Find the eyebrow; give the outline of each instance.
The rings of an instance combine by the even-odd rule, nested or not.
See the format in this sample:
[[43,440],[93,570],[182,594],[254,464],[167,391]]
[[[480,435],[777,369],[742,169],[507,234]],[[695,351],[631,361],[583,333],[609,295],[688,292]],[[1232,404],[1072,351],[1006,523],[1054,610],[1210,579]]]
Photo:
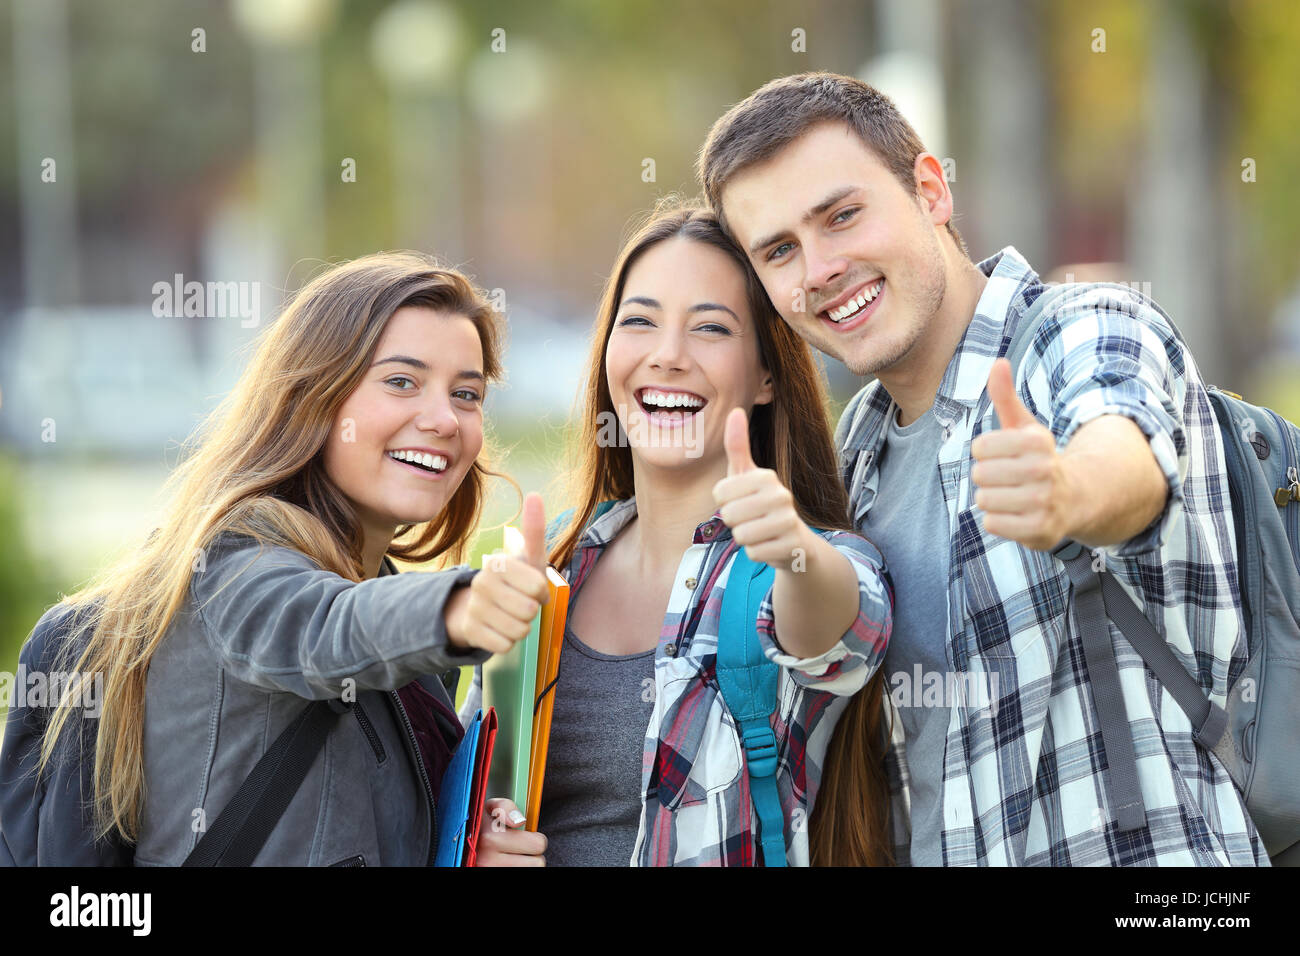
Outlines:
[[[421,371],[429,372],[429,366],[421,360],[406,355],[394,355],[374,362],[371,367],[387,363],[397,363],[407,365]],[[462,370],[456,374],[455,380],[469,379],[481,382],[485,382],[485,376],[481,371],[473,370]]]
[[[719,303],[705,302],[691,306],[687,311],[691,313],[711,311],[723,311],[729,314],[739,322],[739,316],[730,308]],[[631,304],[638,304],[657,309],[662,309],[661,303],[652,298],[641,296],[634,296],[626,299],[620,304],[620,310],[624,307]]]
[[[801,222],[806,223],[825,212],[832,206],[853,194],[861,191],[861,187],[851,186],[844,186],[835,190],[803,214]],[[788,234],[788,230],[781,230],[762,238],[751,245],[749,249],[750,253],[755,255],[765,248],[783,238]]]

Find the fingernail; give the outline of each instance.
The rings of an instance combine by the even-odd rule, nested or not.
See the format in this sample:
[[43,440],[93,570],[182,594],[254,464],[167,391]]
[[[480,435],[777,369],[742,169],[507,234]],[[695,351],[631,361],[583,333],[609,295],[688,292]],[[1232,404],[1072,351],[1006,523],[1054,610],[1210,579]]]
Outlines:
[[514,810],[509,814],[508,818],[510,825],[515,826],[523,824],[526,818],[520,811]]

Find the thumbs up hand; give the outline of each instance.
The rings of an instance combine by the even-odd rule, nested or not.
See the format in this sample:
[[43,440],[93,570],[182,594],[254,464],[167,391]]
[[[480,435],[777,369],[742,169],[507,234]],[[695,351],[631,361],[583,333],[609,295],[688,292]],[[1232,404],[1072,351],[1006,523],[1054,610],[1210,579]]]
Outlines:
[[546,574],[545,535],[546,526],[543,503],[539,495],[531,492],[523,501],[522,534],[513,544],[507,536],[507,553],[485,555],[483,570],[475,576],[469,586],[457,589],[448,601],[444,613],[449,642],[460,648],[478,648],[495,653],[507,652],[528,634],[533,620],[548,597]]
[[724,441],[728,463],[728,475],[713,487],[713,497],[722,518],[731,530],[734,540],[743,547],[751,561],[766,563],[780,570],[789,570],[799,554],[809,554],[813,533],[796,513],[792,493],[781,482],[773,470],[756,467],[750,449],[747,416],[742,408],[734,408],[725,422]]
[[971,454],[976,463],[971,470],[971,482],[979,487],[973,503],[984,512],[984,527],[989,533],[1014,540],[1031,549],[1049,551],[1070,534],[1071,497],[1066,484],[1066,477],[1052,432],[1027,409],[1015,391],[1010,363],[1004,358],[993,363],[987,387],[1000,427],[980,435],[971,443]]

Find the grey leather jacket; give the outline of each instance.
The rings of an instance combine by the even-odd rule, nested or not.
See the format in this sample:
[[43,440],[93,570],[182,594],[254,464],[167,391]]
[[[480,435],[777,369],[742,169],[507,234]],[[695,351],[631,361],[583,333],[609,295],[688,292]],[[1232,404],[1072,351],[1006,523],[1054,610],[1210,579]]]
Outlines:
[[395,690],[415,679],[453,710],[448,690],[436,675],[487,659],[487,652],[456,653],[448,647],[442,609],[452,589],[477,573],[469,568],[397,574],[388,559],[380,576],[357,584],[320,568],[302,553],[225,534],[206,551],[202,570],[194,572],[190,596],[152,658],[147,680],[144,737],[145,803],[135,865],[179,865],[228,803],[261,756],[311,699],[338,698],[355,686],[353,712],[341,715],[301,786],[256,859],[254,865],[429,865],[432,859],[436,792],[426,773],[410,722]]

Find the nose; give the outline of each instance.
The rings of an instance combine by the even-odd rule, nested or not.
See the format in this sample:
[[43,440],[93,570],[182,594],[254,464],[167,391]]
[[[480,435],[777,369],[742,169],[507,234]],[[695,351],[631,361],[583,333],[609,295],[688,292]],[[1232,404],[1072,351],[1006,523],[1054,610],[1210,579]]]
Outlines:
[[848,266],[847,260],[831,244],[813,239],[805,242],[804,248],[805,276],[805,286],[810,293],[819,293],[847,272]]
[[435,395],[421,410],[415,423],[418,430],[431,432],[438,437],[446,439],[455,436],[459,430],[459,421],[448,395]]
[[684,328],[673,323],[668,323],[659,330],[649,356],[650,367],[659,370],[682,371],[686,365],[685,333]]

